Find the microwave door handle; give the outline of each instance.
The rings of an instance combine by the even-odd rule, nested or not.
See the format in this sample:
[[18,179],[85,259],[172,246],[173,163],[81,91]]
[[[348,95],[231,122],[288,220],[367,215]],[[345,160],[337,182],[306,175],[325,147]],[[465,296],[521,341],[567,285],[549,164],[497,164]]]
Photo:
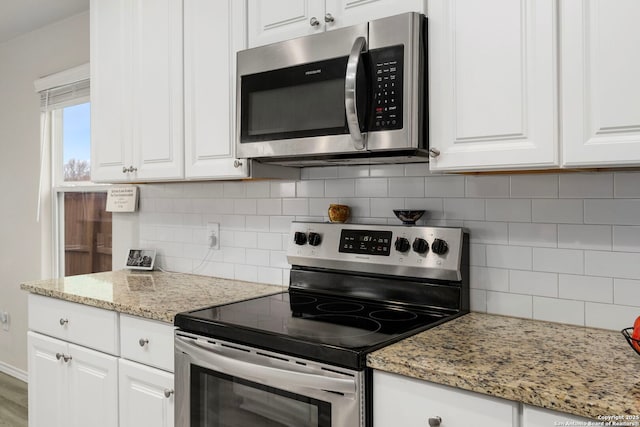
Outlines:
[[348,128],[355,150],[364,150],[366,147],[366,140],[367,134],[360,131],[360,126],[357,109],[357,88],[356,86],[358,66],[361,59],[363,50],[366,48],[366,39],[363,37],[357,37],[352,47],[347,63],[345,81],[345,108]]
[[291,371],[236,359],[222,354],[217,350],[210,349],[195,341],[182,338],[176,338],[175,345],[176,350],[187,354],[200,366],[236,377],[256,380],[270,386],[282,387],[283,384],[318,390],[323,390],[341,393],[352,394],[356,392],[355,380],[341,379],[315,374]]

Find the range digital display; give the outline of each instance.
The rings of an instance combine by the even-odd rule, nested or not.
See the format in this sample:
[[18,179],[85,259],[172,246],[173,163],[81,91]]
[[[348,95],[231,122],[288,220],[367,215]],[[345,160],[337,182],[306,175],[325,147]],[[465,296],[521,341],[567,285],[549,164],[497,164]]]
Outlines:
[[341,230],[339,252],[346,253],[351,253],[367,255],[389,256],[392,239],[392,231],[386,231],[352,230]]

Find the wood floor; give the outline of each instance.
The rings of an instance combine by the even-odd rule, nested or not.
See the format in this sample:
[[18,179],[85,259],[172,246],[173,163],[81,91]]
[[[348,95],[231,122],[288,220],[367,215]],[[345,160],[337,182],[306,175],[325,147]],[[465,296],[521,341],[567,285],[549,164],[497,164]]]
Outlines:
[[27,391],[27,384],[3,373],[0,373],[0,427],[27,427],[28,424],[27,417],[28,412],[27,407],[28,402]]

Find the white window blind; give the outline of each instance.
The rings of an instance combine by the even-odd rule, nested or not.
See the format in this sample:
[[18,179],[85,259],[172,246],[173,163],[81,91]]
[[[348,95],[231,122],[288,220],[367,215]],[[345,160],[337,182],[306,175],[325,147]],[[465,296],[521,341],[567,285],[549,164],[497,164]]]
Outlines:
[[88,78],[84,80],[62,86],[53,88],[40,92],[40,102],[42,111],[49,111],[89,101],[90,89],[90,82]]

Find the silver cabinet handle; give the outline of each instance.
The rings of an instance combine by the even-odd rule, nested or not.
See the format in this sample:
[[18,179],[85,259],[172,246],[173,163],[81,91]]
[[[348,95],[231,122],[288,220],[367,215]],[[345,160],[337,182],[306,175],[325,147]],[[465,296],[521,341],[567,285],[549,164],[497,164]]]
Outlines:
[[128,167],[123,167],[122,173],[132,172],[136,172],[137,170],[138,169],[133,166],[131,164],[131,166],[127,168]]
[[355,149],[358,150],[364,150],[366,146],[366,138],[367,134],[360,131],[360,125],[357,112],[356,97],[357,90],[356,83],[358,65],[360,61],[362,52],[366,49],[366,39],[363,37],[357,37],[353,45],[348,60],[345,78],[345,108],[349,132]]
[[324,21],[327,23],[333,23],[335,20],[331,13],[326,13],[324,17]]
[[149,343],[149,341],[148,339],[140,338],[138,342],[141,347],[143,347]]
[[311,17],[309,22],[312,27],[316,27],[320,25],[320,21],[315,17]]
[[164,389],[164,395],[167,399],[168,398],[173,394],[174,394],[174,390],[172,389]]
[[122,172],[125,173],[129,172],[128,171],[128,168],[123,166]]
[[135,168],[132,166],[129,167],[129,172],[137,172],[137,168]]
[[234,167],[236,168],[240,168],[243,164],[243,162],[238,160],[235,160],[233,164]]
[[429,151],[429,156],[433,158],[435,158],[439,156],[441,151],[436,148],[430,148]]
[[64,325],[68,324],[68,319],[62,318],[60,318],[59,323],[62,326],[66,326]]
[[428,423],[430,427],[436,427],[440,426],[442,421],[441,417],[437,416],[436,417],[430,418],[428,419]]
[[73,358],[69,355],[70,356],[67,356],[62,353],[56,353],[56,359],[58,360],[63,359],[65,363],[70,361]]

